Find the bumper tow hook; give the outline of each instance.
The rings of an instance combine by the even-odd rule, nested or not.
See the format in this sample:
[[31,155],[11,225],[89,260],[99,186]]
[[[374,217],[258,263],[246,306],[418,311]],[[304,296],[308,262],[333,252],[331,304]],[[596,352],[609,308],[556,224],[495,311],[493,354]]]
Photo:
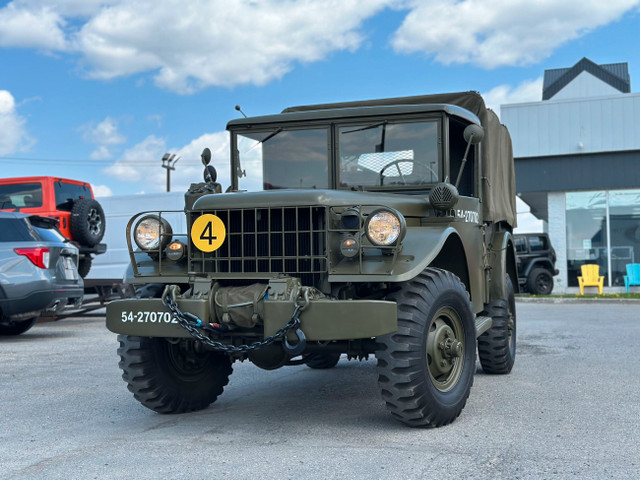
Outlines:
[[305,350],[306,346],[306,337],[304,333],[300,328],[300,321],[299,317],[300,313],[303,308],[299,305],[297,305],[292,316],[295,322],[291,330],[297,337],[297,342],[292,345],[285,334],[283,338],[283,348],[288,354],[292,356],[296,356],[300,354]]

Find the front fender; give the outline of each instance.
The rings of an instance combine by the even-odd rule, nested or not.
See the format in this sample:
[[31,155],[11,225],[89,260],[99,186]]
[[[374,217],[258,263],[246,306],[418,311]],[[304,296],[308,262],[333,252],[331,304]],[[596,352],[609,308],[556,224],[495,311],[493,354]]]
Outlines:
[[346,269],[337,270],[329,273],[329,282],[360,282],[364,281],[403,282],[414,278],[432,263],[443,247],[448,237],[457,233],[455,229],[447,225],[435,225],[431,226],[409,227],[402,243],[402,250],[394,263],[392,257],[376,256],[367,256],[362,259],[361,272],[353,274]]
[[496,232],[493,236],[490,246],[489,262],[491,269],[491,275],[489,292],[490,296],[489,301],[507,298],[506,285],[504,280],[507,274],[510,275],[514,287],[517,291],[518,281],[516,259],[513,237],[511,232],[505,230]]
[[545,259],[540,259],[529,263],[528,267],[524,273],[524,276],[528,276],[534,268],[543,268],[553,272],[554,270],[553,266],[549,260]]

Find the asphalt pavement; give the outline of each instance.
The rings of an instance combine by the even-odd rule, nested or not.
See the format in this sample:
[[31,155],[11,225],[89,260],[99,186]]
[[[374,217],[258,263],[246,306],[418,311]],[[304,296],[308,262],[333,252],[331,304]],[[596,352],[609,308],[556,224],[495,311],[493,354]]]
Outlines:
[[3,414],[0,435],[0,479],[206,478],[215,479],[523,479],[640,479],[640,305],[636,303],[518,303],[518,351],[514,370],[507,376],[489,376],[478,369],[469,400],[460,417],[451,425],[437,429],[411,429],[389,417],[377,388],[375,359],[361,362],[343,360],[332,370],[312,370],[303,366],[264,371],[247,362],[235,364],[229,385],[217,402],[203,411],[179,415],[161,415],[144,408],[129,394],[118,367],[116,336],[104,328],[104,317],[71,318],[37,325],[19,337],[0,337],[0,410]]

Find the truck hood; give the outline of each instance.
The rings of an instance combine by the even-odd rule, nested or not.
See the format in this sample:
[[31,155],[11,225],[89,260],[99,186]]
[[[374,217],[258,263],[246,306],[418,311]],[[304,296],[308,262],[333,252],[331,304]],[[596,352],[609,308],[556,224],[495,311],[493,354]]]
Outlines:
[[239,192],[207,195],[198,199],[193,206],[193,210],[213,210],[270,207],[318,206],[355,206],[359,205],[386,206],[396,209],[406,216],[425,216],[429,203],[425,197],[419,196],[373,192],[334,190],[314,190],[275,190],[252,192]]

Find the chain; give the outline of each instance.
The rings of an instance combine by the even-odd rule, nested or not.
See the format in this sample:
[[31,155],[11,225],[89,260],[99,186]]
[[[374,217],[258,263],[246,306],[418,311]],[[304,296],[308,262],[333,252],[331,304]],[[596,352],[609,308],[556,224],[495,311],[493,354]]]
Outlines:
[[308,304],[308,297],[305,296],[306,303],[304,305],[296,304],[290,320],[273,334],[261,341],[246,345],[236,346],[216,341],[201,333],[200,328],[206,328],[213,329],[212,325],[203,323],[198,317],[188,312],[182,312],[175,301],[176,289],[171,289],[168,285],[162,297],[164,303],[181,326],[192,336],[217,351],[229,354],[244,354],[271,344],[284,337],[289,330],[295,331],[298,337],[299,341],[295,346],[304,348],[304,335],[300,329],[300,313]]

